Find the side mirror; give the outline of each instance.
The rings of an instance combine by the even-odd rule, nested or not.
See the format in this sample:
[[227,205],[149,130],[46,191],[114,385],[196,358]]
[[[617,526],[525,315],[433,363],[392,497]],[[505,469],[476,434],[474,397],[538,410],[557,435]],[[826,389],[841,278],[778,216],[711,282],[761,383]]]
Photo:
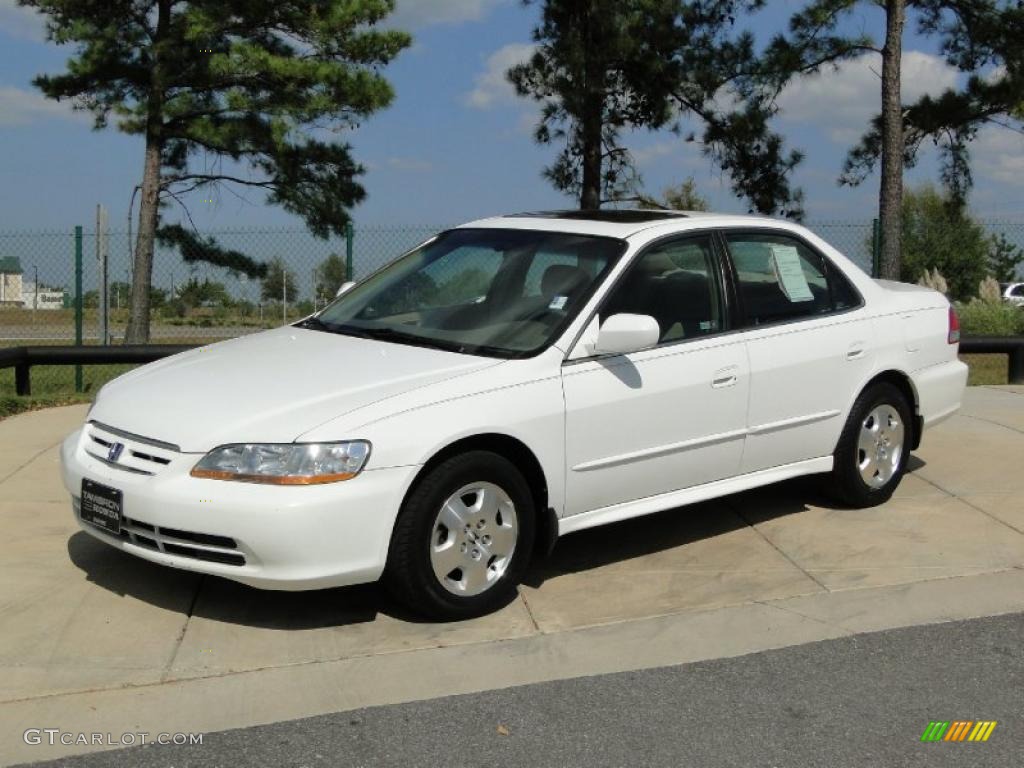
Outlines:
[[340,286],[336,294],[336,298],[339,297],[348,291],[357,284],[353,281],[347,281]]
[[652,316],[622,313],[607,318],[601,325],[595,347],[595,354],[625,354],[653,347],[657,344],[660,336],[660,327]]

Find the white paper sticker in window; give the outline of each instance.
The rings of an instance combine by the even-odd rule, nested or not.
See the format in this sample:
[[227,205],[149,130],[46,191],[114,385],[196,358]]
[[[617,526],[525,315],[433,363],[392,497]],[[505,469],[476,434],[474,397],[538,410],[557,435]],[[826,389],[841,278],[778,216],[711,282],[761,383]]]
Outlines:
[[798,302],[813,301],[814,297],[803,271],[800,258],[797,250],[794,246],[771,245],[773,271],[780,286],[790,302]]
[[552,299],[549,305],[549,309],[556,310],[560,310],[564,308],[567,302],[567,296],[561,295],[555,295]]

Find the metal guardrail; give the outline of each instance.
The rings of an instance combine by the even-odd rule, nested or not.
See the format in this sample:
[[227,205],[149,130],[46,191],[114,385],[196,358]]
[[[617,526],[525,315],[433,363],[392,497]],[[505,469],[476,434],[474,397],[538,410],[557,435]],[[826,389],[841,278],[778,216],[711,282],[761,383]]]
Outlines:
[[1006,354],[1008,358],[1008,380],[1010,384],[1024,384],[1024,336],[1010,337],[997,337],[986,336],[982,337],[968,337],[962,338],[959,346],[960,352],[970,354]]
[[57,365],[113,364],[139,364],[152,362],[194,348],[198,345],[164,345],[84,346],[71,345],[67,346],[41,346],[0,348],[0,369],[13,367],[15,371],[15,388],[17,396],[31,395],[31,370],[32,366]]
[[[15,388],[18,395],[31,395],[31,368],[35,366],[134,363],[141,364],[155,361],[174,354],[194,349],[197,345],[81,346],[43,346],[0,348],[0,369],[15,367]],[[1012,384],[1024,384],[1024,336],[1018,337],[966,337],[960,340],[960,352],[971,354],[1006,354],[1008,358],[1008,381]]]

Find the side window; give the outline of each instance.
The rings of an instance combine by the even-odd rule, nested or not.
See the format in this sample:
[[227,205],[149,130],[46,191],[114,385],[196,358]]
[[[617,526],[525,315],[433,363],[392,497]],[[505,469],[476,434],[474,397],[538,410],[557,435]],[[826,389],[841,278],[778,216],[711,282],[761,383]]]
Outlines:
[[[784,236],[768,234],[727,234],[726,239],[736,272],[738,294],[749,325],[758,325],[825,314],[854,306],[859,302],[856,293],[846,280],[818,254],[795,239]],[[830,270],[835,296],[830,288]]]
[[622,281],[617,285],[601,313],[603,319],[614,314],[623,313],[650,315],[658,322],[660,329],[659,344],[701,337],[722,331],[724,327],[723,304],[710,236],[703,236],[660,244],[642,254],[629,268]]
[[861,298],[850,282],[836,266],[828,264],[829,281],[834,311],[840,311],[849,309],[859,306],[861,302]]

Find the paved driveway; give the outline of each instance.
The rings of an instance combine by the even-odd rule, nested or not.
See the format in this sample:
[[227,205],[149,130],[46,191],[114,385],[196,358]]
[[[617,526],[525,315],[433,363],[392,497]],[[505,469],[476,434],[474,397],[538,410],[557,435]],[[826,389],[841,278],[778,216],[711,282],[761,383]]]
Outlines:
[[360,707],[546,680],[729,656],[871,630],[1024,610],[1024,387],[969,389],[964,411],[928,435],[896,497],[885,506],[863,511],[834,510],[809,481],[794,482],[566,537],[549,563],[531,573],[517,600],[495,615],[466,623],[430,624],[405,615],[372,586],[307,593],[270,593],[153,565],[108,548],[77,530],[57,472],[58,441],[83,419],[84,406],[55,409],[0,421],[0,627],[0,763],[42,759],[85,749],[25,745],[20,734],[30,726],[110,732],[229,728]]

